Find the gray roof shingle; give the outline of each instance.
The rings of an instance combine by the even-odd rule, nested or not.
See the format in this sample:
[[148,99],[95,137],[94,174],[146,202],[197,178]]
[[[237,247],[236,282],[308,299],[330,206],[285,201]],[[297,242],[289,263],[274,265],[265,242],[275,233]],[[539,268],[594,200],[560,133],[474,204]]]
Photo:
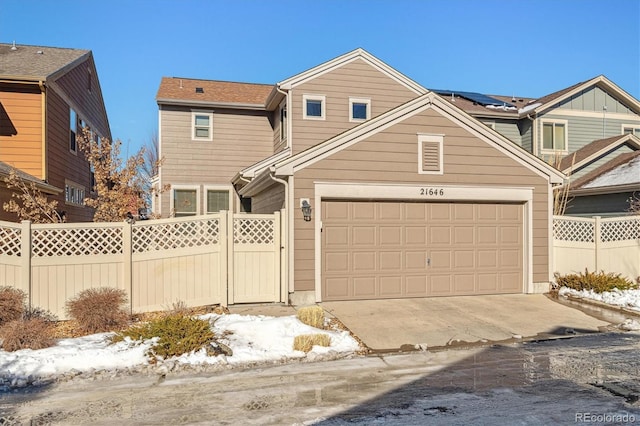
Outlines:
[[11,44],[4,44],[0,43],[0,77],[9,78],[17,78],[29,80],[45,80],[70,65],[89,54],[90,50],[51,47],[37,46],[19,45],[13,50]]

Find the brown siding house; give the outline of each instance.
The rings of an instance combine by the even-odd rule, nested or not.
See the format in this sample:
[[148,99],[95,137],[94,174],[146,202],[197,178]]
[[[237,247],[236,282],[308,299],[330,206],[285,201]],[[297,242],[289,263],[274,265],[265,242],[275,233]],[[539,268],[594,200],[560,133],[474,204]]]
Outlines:
[[[49,191],[49,198],[57,200],[59,211],[65,211],[67,222],[90,221],[93,216],[93,211],[83,205],[82,198],[90,196],[91,174],[89,165],[73,139],[83,126],[87,126],[100,137],[112,139],[96,69],[91,51],[48,47],[0,44],[0,57],[4,66],[0,77],[0,161],[27,174],[43,184]],[[0,214],[0,219],[11,220],[17,219],[3,210]]]

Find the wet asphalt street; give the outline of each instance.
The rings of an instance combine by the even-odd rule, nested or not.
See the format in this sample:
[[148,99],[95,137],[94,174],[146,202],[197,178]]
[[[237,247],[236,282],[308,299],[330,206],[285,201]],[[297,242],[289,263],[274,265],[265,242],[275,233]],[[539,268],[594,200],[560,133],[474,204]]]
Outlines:
[[396,424],[400,425],[445,424],[613,424],[640,423],[640,333],[599,333],[555,340],[429,352],[361,357],[339,361],[292,364],[203,375],[169,374],[165,377],[138,376],[90,381],[73,380],[49,387],[0,395],[0,424],[262,424],[313,424],[332,425],[355,424]]

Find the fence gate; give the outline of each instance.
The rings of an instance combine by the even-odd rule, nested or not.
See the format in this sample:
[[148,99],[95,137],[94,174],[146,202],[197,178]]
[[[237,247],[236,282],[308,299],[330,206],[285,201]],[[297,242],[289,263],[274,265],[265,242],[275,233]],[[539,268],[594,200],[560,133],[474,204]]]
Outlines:
[[229,238],[233,237],[228,257],[228,285],[228,303],[247,303],[280,302],[280,212],[267,215],[234,215],[233,219],[229,221]]

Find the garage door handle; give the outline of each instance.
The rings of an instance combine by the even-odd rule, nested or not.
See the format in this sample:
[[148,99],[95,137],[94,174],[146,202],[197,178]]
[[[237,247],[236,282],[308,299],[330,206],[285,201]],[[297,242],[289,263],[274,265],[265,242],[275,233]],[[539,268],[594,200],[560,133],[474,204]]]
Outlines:
[[430,267],[431,261],[431,260],[432,259],[428,258],[427,257],[426,262],[427,267]]

